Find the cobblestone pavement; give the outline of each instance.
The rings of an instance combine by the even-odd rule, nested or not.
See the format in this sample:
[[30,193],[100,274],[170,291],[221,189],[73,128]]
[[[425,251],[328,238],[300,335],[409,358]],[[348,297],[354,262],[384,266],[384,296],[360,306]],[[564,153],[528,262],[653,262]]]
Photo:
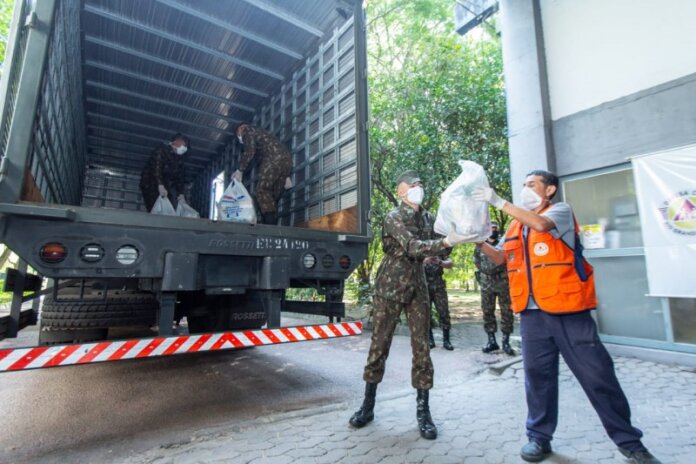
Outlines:
[[[431,392],[431,410],[440,435],[434,442],[420,438],[415,421],[415,391],[408,389],[387,395],[377,395],[376,420],[363,429],[355,430],[348,425],[348,419],[359,404],[338,403],[330,406],[266,417],[238,428],[201,430],[185,442],[168,444],[128,458],[127,462],[148,463],[309,463],[492,463],[520,462],[519,449],[525,443],[524,422],[526,412],[522,363],[516,362],[497,376],[487,370],[462,384],[447,383],[447,372],[436,372],[436,386]],[[615,358],[618,376],[631,403],[634,423],[645,432],[644,444],[665,463],[693,464],[696,454],[696,428],[692,420],[696,415],[696,371],[690,368],[660,364],[628,358]],[[577,382],[564,365],[561,372],[560,423],[553,444],[555,454],[544,462],[557,463],[618,463],[627,462],[605,434],[597,417]],[[470,350],[460,349],[452,355],[477,357],[483,363],[499,359]]]

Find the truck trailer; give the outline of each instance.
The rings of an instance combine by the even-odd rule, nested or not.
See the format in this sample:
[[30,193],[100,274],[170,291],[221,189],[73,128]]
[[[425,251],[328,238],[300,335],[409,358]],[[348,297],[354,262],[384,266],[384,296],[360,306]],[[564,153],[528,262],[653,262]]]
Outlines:
[[[369,239],[370,184],[367,126],[366,44],[363,2],[344,0],[17,0],[0,88],[0,240],[21,258],[18,268],[7,273],[4,289],[15,293],[10,312],[0,324],[1,337],[14,337],[24,326],[39,323],[39,346],[101,342],[116,328],[156,327],[158,338],[176,336],[176,321],[186,320],[189,335],[247,330],[250,338],[281,326],[281,312],[307,313],[341,319],[344,315],[344,282],[366,256]],[[288,148],[293,158],[292,186],[279,200],[278,225],[233,223],[215,219],[215,194],[237,168],[242,147],[236,140],[234,128],[245,121],[274,133]],[[202,218],[155,215],[145,211],[138,184],[150,151],[180,131],[192,141],[184,158],[189,203]],[[287,301],[287,289],[314,288],[326,301]],[[330,325],[327,334],[337,336],[359,332],[359,324],[347,332]],[[253,195],[255,171],[244,182]]]

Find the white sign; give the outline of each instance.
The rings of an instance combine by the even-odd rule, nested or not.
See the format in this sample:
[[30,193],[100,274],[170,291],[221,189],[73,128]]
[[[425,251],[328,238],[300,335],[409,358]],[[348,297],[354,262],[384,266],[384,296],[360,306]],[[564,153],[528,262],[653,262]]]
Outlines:
[[633,158],[632,163],[638,201],[646,261],[650,296],[696,298],[696,146],[689,146],[664,152]]

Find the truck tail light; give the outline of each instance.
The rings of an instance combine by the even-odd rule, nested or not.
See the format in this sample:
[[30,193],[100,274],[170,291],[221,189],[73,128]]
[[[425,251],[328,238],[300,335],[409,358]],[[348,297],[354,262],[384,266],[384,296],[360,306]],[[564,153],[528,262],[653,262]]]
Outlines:
[[139,252],[138,249],[131,245],[126,245],[119,248],[116,252],[116,259],[120,264],[125,265],[130,265],[136,262],[139,256]]
[[311,269],[315,266],[316,262],[316,258],[313,254],[309,253],[308,253],[303,256],[303,266],[307,269]]
[[97,244],[88,244],[83,247],[80,252],[80,257],[83,261],[91,263],[97,262],[101,260],[104,256],[104,250],[102,246]]
[[345,255],[344,255],[339,258],[339,266],[344,269],[348,269],[349,268],[351,264],[351,260],[349,256]]
[[330,268],[334,265],[335,261],[334,257],[331,255],[327,254],[322,257],[322,265],[326,268]]
[[41,260],[47,263],[57,263],[62,261],[66,258],[67,254],[67,250],[65,246],[59,243],[47,243],[40,248],[39,254]]

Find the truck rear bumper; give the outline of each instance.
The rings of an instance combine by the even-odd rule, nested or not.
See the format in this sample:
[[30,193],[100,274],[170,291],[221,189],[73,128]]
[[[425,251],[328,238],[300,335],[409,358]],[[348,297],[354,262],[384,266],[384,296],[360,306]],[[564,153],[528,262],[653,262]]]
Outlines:
[[331,324],[213,333],[136,339],[78,344],[59,345],[50,347],[40,346],[4,350],[0,350],[0,372],[5,372],[116,361],[147,358],[213,351],[231,350],[259,346],[328,339],[359,335],[362,333],[362,322],[344,322]]

